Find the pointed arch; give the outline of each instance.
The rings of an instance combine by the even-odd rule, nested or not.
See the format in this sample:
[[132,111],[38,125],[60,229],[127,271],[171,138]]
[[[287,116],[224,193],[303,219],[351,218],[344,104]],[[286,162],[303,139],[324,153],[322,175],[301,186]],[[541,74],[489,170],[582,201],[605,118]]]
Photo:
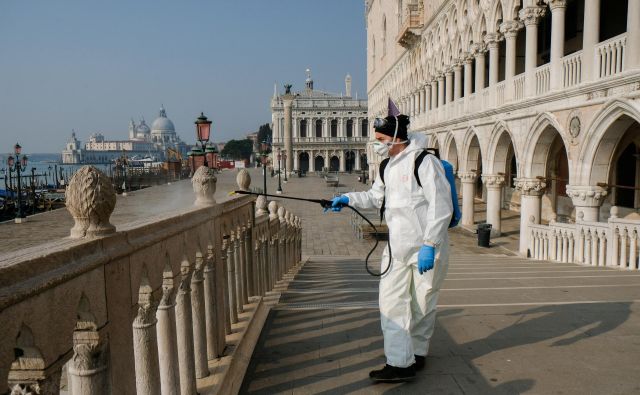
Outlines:
[[479,161],[483,159],[485,156],[482,151],[478,134],[476,129],[472,126],[467,129],[462,146],[462,160],[460,166],[461,170],[467,172],[480,170],[477,168],[478,164],[483,165]]
[[489,174],[506,173],[508,161],[510,154],[509,150],[511,145],[514,154],[516,158],[516,163],[520,164],[518,152],[516,148],[514,136],[507,124],[503,121],[498,121],[494,126],[490,134],[490,138],[487,153],[487,161],[488,165],[487,172]]
[[576,162],[580,164],[578,179],[582,185],[595,185],[599,182],[608,182],[615,149],[621,139],[628,128],[634,121],[640,123],[640,108],[631,102],[626,100],[615,99],[609,102],[598,112],[591,122],[584,136],[584,143],[581,149]]
[[454,134],[450,131],[445,133],[444,139],[442,143],[441,157],[449,162],[453,167],[456,172],[459,168],[459,152],[457,143]]
[[555,116],[548,112],[543,112],[534,121],[529,129],[528,136],[524,146],[525,150],[522,156],[523,169],[521,165],[520,171],[523,176],[532,178],[538,176],[545,176],[547,172],[547,162],[552,143],[558,135],[567,153],[569,152],[566,148],[568,145],[564,137],[564,130],[557,120]]

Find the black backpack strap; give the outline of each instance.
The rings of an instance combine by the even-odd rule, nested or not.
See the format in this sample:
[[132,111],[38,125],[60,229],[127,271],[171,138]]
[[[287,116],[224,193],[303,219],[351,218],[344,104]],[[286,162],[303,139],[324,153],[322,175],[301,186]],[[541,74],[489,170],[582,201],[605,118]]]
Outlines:
[[389,160],[389,158],[386,158],[382,160],[379,166],[379,174],[381,179],[384,185],[384,173],[385,169],[388,164]]
[[433,154],[427,150],[423,150],[416,158],[414,164],[414,176],[417,182],[419,187],[422,187],[418,172],[420,166],[426,155],[431,154]]
[[[379,168],[379,173],[381,180],[384,185],[384,172],[389,161],[389,158],[386,158],[381,161]],[[385,197],[383,197],[383,199],[380,211],[380,223],[382,223],[382,220],[384,215],[385,209]]]

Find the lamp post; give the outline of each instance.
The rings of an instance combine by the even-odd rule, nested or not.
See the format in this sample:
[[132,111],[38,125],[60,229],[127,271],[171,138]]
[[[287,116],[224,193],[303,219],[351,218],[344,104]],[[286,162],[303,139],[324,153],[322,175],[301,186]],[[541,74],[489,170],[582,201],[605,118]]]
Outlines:
[[54,165],[55,167],[54,175],[55,179],[55,188],[58,189],[59,189],[59,184],[58,173],[57,164]]
[[268,149],[268,143],[266,140],[261,143],[261,154],[262,158],[263,174],[263,192],[266,196],[267,192],[266,174],[266,170],[268,159],[267,160]]
[[281,163],[282,165],[281,159],[282,157],[280,148],[278,148],[277,158],[278,162],[278,188],[276,192],[278,194],[282,194],[281,177]]
[[16,212],[15,223],[19,223],[26,222],[26,217],[22,211],[21,184],[21,177],[20,172],[26,170],[27,164],[28,159],[26,155],[22,155],[22,158],[20,158],[21,152],[21,147],[17,142],[14,148],[15,160],[13,156],[9,156],[8,160],[8,164],[10,169],[14,167],[17,175],[17,203]]
[[287,169],[286,165],[287,161],[287,154],[286,152],[287,151],[283,152],[284,170],[284,182],[286,183],[288,181],[287,176]]
[[204,155],[204,166],[208,167],[208,164],[206,146],[210,138],[211,127],[212,121],[209,121],[202,111],[201,114],[195,122],[196,128],[196,135],[197,139],[200,143],[203,155]]
[[48,190],[49,184],[49,177],[51,177],[51,173],[52,167],[50,164],[48,167],[48,173],[49,174],[45,173],[45,179],[47,187]]

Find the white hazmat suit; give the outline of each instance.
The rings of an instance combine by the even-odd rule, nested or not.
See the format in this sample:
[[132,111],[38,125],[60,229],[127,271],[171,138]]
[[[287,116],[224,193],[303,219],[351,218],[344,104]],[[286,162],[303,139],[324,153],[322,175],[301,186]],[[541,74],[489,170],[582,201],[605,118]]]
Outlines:
[[[386,265],[391,264],[391,269],[380,279],[379,298],[385,355],[388,365],[403,368],[411,366],[415,361],[414,355],[427,356],[430,338],[433,334],[439,290],[447,273],[449,247],[448,230],[453,210],[450,187],[440,160],[431,154],[425,156],[418,170],[422,188],[418,184],[414,175],[414,160],[426,146],[426,136],[419,134],[409,134],[410,144],[399,154],[391,157],[385,169],[384,184],[378,174],[370,191],[347,193],[349,204],[357,208],[380,208],[385,197],[385,217],[389,232],[389,240],[392,262],[389,262],[389,248],[385,248],[382,257],[382,270],[386,269]],[[418,251],[425,244],[434,246],[436,250],[434,268],[420,276],[417,268]]]

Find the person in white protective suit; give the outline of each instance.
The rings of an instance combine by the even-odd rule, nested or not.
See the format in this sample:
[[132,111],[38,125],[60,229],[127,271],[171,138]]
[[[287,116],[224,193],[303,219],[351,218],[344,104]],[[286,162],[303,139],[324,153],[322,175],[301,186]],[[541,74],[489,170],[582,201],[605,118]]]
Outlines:
[[374,124],[375,136],[374,148],[378,154],[391,158],[384,168],[383,179],[379,173],[372,187],[369,191],[347,193],[333,199],[332,211],[339,211],[346,203],[357,208],[380,208],[385,200],[385,217],[389,232],[389,244],[382,254],[382,271],[390,264],[390,269],[381,278],[379,288],[379,302],[386,360],[385,368],[369,372],[373,381],[407,381],[415,377],[416,371],[424,368],[430,341],[434,328],[439,290],[447,273],[449,250],[448,228],[452,219],[453,208],[451,190],[441,161],[435,155],[425,155],[417,171],[422,187],[418,184],[414,172],[414,164],[418,155],[426,149],[426,136],[419,134],[407,134],[409,119],[404,114],[376,120]]

